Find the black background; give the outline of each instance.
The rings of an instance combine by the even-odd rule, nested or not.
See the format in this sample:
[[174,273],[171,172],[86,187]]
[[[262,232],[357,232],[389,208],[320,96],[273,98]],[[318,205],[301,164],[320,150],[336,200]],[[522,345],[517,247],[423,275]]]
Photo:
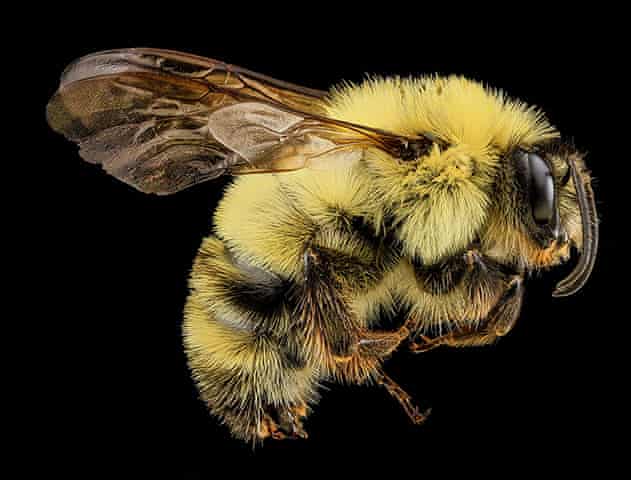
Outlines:
[[[254,466],[261,475],[294,476],[320,466],[333,474],[341,469],[406,470],[420,477],[431,469],[448,473],[460,467],[474,474],[499,471],[512,475],[526,468],[563,471],[608,468],[617,454],[613,434],[622,426],[616,403],[624,377],[618,374],[620,351],[607,348],[624,317],[614,306],[617,263],[623,247],[615,209],[622,209],[619,190],[612,187],[615,176],[610,111],[619,102],[614,85],[621,60],[617,35],[610,18],[566,12],[560,15],[511,13],[498,20],[481,10],[483,21],[457,10],[433,14],[420,6],[364,16],[360,11],[348,16],[333,10],[317,16],[295,4],[284,18],[280,5],[266,15],[241,5],[221,9],[171,5],[167,8],[135,13],[116,9],[51,13],[37,46],[38,75],[35,96],[40,191],[37,253],[53,263],[45,269],[46,291],[55,293],[38,328],[47,354],[32,375],[37,391],[33,415],[42,415],[37,442],[49,451],[61,446],[54,461],[71,464],[81,461],[95,469],[114,467],[172,470],[183,474],[177,478],[212,477],[224,466],[239,474]],[[60,71],[75,58],[100,49],[143,46],[180,50],[223,60],[278,78],[322,90],[343,79],[359,81],[365,73],[388,74],[457,73],[481,80],[545,110],[553,124],[588,152],[602,221],[600,256],[591,281],[576,297],[552,300],[550,291],[563,272],[552,272],[529,282],[523,312],[515,330],[495,346],[460,350],[441,349],[419,356],[398,352],[385,368],[421,405],[434,407],[430,420],[422,427],[412,426],[396,402],[380,389],[327,385],[322,400],[308,420],[309,441],[269,443],[255,451],[236,441],[205,410],[189,377],[181,344],[181,321],[189,269],[202,238],[210,232],[212,211],[228,180],[209,183],[170,197],[147,197],[80,160],[73,145],[47,128],[43,112],[48,97],[55,91]]]

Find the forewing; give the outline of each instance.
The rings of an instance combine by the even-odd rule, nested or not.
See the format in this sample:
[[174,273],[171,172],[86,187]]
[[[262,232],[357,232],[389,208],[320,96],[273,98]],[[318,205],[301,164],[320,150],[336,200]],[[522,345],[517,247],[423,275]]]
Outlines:
[[308,166],[327,165],[356,160],[360,153],[357,147],[400,148],[408,139],[323,117],[322,102],[325,92],[303,88],[210,59],[175,52],[151,49],[132,49],[101,52],[81,58],[69,66],[62,76],[59,89],[48,104],[48,120],[53,129],[80,145],[80,155],[87,161],[102,165],[107,172],[146,193],[169,194],[227,173],[249,173],[294,170]]
[[208,86],[235,92],[251,98],[267,99],[305,113],[318,113],[322,110],[316,101],[326,96],[327,92],[303,87],[279,80],[233,65],[208,58],[185,53],[167,50],[142,48],[98,52],[80,58],[68,66],[62,75],[60,87],[81,80],[101,76],[137,72],[168,74],[184,79],[196,80]]
[[208,139],[204,132],[207,114],[197,100],[204,95],[204,89],[197,85],[155,75],[120,74],[80,80],[61,87],[48,104],[48,122],[54,129],[79,145],[81,157],[92,163],[101,164],[107,172],[144,192],[165,194],[172,193],[204,180],[219,176],[232,164],[239,160],[220,144]]

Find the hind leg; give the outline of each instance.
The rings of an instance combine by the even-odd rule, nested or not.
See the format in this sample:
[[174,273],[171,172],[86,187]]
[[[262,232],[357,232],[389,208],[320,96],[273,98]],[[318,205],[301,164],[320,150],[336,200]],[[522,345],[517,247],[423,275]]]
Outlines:
[[302,424],[302,417],[306,416],[309,404],[315,400],[318,372],[302,359],[288,328],[290,308],[286,307],[283,293],[287,286],[274,275],[243,264],[233,258],[218,239],[211,237],[202,245],[191,276],[191,293],[186,306],[184,330],[184,339],[190,367],[202,398],[212,413],[223,421],[237,438],[253,442],[268,437],[276,439],[306,436]]
[[[353,278],[344,267],[354,268],[353,262],[347,260],[343,254],[322,247],[310,246],[306,251],[304,256],[305,272],[305,283],[303,293],[307,308],[303,309],[307,322],[315,326],[314,334],[322,338],[321,343],[327,345],[334,361],[330,367],[330,373],[338,382],[359,384],[371,381],[385,388],[400,404],[414,424],[423,424],[431,410],[422,412],[414,404],[410,396],[383,371],[381,365],[385,357],[389,356],[409,335],[409,330],[404,326],[395,331],[375,331],[368,328],[368,322],[353,310],[343,292],[346,287],[339,277],[346,274],[347,278]],[[323,310],[322,305],[328,306]]]

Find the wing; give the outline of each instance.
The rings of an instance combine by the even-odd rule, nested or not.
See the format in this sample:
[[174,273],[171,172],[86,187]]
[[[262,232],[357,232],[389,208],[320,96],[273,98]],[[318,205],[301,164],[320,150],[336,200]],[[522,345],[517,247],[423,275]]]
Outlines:
[[235,174],[286,171],[315,166],[327,166],[358,159],[362,148],[376,147],[402,158],[432,142],[426,138],[409,138],[324,117],[322,105],[327,93],[300,87],[217,61],[183,53],[152,49],[129,49],[100,52],[78,59],[63,72],[59,88],[48,104],[47,117],[51,127],[79,145],[82,158],[103,167],[108,173],[146,193],[169,194],[227,173]]

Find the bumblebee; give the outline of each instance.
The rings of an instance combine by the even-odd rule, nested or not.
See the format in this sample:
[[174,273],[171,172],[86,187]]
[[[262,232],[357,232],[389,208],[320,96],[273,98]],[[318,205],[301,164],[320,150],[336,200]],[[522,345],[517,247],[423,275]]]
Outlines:
[[[324,381],[383,385],[400,403],[413,422],[421,424],[427,416],[383,370],[383,362],[398,347],[421,353],[442,345],[460,347],[492,343],[512,330],[521,309],[525,275],[567,262],[574,248],[581,255],[573,271],[555,287],[554,297],[572,295],[586,283],[594,265],[598,243],[598,219],[584,155],[558,133],[539,110],[464,77],[370,78],[359,84],[343,84],[326,92],[300,87],[211,59],[155,48],[103,51],[78,59],[66,69],[46,111],[51,127],[79,145],[81,157],[141,191],[165,196],[226,174],[235,177],[215,212],[212,234],[203,241],[192,269],[183,330],[189,365],[203,401],[237,438],[254,443],[266,438],[308,437],[302,422],[318,400],[319,385]],[[382,319],[399,316],[403,321],[390,327]]]

